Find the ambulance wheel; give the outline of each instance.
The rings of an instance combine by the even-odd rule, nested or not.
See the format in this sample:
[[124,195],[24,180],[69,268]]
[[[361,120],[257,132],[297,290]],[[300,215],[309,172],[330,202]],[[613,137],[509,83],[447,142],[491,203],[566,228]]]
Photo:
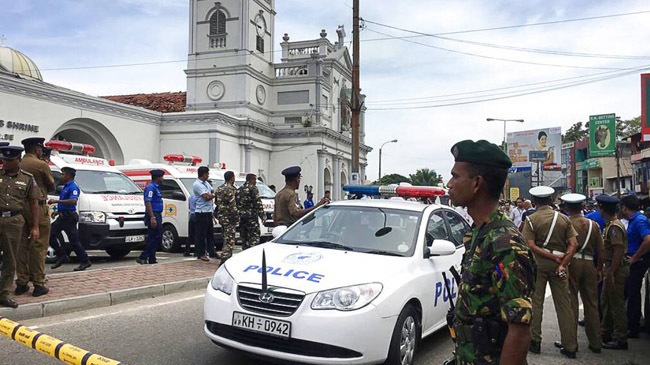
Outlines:
[[420,318],[417,311],[411,304],[407,304],[398,317],[392,336],[389,348],[388,357],[384,364],[387,365],[413,365],[417,347],[421,334]]
[[126,256],[130,253],[130,249],[123,249],[113,248],[111,249],[106,249],[106,251],[112,259],[120,259]]
[[180,240],[178,234],[176,230],[173,226],[169,224],[163,225],[162,240],[162,244],[160,249],[165,252],[175,252],[179,250],[180,246]]

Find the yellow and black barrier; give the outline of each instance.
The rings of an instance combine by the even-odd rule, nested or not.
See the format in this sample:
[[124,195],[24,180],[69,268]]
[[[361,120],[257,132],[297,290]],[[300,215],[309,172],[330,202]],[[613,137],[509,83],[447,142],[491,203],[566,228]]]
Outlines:
[[31,329],[1,316],[0,317],[0,334],[23,345],[49,356],[53,357],[67,364],[74,365],[126,365],[122,363],[90,352],[66,343],[60,340]]

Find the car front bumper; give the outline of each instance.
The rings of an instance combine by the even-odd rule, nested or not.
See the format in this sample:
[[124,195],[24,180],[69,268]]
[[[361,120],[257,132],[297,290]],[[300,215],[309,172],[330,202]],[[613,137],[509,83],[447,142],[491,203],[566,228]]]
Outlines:
[[[142,220],[136,221],[126,221],[120,226],[119,222],[110,218],[106,223],[79,223],[79,238],[84,248],[89,249],[98,249],[102,250],[109,249],[135,249],[143,247],[146,243],[147,229]],[[126,238],[131,236],[144,236],[145,240],[134,242],[126,242]]]
[[[262,356],[295,362],[314,364],[369,364],[383,362],[387,356],[392,333],[396,322],[396,317],[381,318],[372,304],[358,310],[346,312],[333,310],[312,310],[310,306],[315,294],[306,295],[300,306],[293,315],[286,317],[271,317],[267,315],[246,310],[238,304],[236,286],[230,296],[214,289],[208,284],[204,305],[205,324],[204,329],[207,336],[217,344]],[[241,329],[231,326],[234,311],[291,322],[291,338],[287,339]]]

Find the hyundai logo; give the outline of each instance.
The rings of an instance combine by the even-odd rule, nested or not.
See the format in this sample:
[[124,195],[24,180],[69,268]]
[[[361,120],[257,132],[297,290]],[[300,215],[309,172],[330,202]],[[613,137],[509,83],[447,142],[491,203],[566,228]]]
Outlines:
[[260,294],[259,297],[260,302],[267,304],[269,304],[273,302],[275,298],[270,292],[264,292]]
[[129,214],[133,214],[135,213],[135,209],[133,208],[129,208],[128,211]]

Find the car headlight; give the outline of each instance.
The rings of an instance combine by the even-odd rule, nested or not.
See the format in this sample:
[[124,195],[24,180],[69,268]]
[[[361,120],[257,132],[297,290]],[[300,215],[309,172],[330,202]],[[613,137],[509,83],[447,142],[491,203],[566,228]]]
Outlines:
[[79,222],[84,223],[105,223],[106,221],[106,215],[104,212],[96,211],[88,211],[84,212],[80,212],[79,215]]
[[218,268],[211,281],[211,285],[214,290],[220,291],[228,295],[232,294],[232,289],[234,282],[234,280],[223,265]]
[[317,310],[334,309],[342,311],[349,311],[359,309],[364,307],[373,301],[382,291],[383,285],[379,283],[364,284],[345,287],[319,292],[314,299],[311,305],[312,309]]

